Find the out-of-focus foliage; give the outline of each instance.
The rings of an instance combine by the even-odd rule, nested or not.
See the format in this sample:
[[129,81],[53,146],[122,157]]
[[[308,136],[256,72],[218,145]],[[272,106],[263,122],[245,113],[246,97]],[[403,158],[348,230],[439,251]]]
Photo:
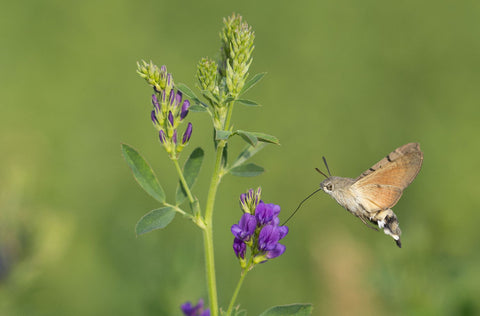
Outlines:
[[[120,142],[133,144],[144,155],[163,184],[168,201],[174,203],[177,184],[174,169],[160,146],[150,120],[151,92],[135,72],[138,59],[167,65],[177,81],[194,88],[196,66],[202,57],[220,55],[218,34],[224,17],[238,11],[254,28],[256,40],[251,73],[269,73],[246,97],[260,101],[262,107],[236,106],[233,119],[236,130],[260,130],[279,137],[282,147],[269,146],[254,159],[267,170],[256,178],[226,177],[220,187],[215,216],[215,237],[220,303],[225,307],[238,278],[238,265],[232,250],[230,227],[239,217],[238,195],[247,189],[262,185],[264,199],[280,204],[285,217],[322,179],[314,170],[326,155],[334,175],[355,177],[399,145],[419,141],[426,157],[420,174],[394,208],[403,231],[403,248],[399,250],[388,236],[370,230],[321,192],[290,221],[285,255],[249,273],[237,301],[254,316],[271,306],[293,302],[314,302],[314,314],[343,315],[472,315],[480,313],[479,186],[478,182],[480,74],[480,5],[475,1],[423,1],[383,2],[375,1],[245,2],[65,1],[8,1],[1,5],[0,22],[0,315],[176,315],[182,302],[206,296],[200,230],[179,216],[164,230],[136,237],[134,229],[138,217],[160,206],[137,185],[121,155]],[[189,113],[196,128],[184,160],[193,148],[212,140],[210,120],[205,113]],[[198,196],[205,196],[212,167],[212,148],[208,148],[195,190]],[[244,145],[240,137],[231,146],[232,160]]]

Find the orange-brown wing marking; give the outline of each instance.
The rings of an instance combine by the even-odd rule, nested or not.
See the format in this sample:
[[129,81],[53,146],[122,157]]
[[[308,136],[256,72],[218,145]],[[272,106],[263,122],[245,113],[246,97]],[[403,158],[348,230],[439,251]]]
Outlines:
[[372,184],[368,184],[355,188],[357,197],[362,205],[366,211],[373,212],[387,209],[393,207],[397,203],[401,196],[403,191],[401,188],[394,186],[388,185]]
[[423,161],[423,154],[421,151],[418,143],[410,143],[398,148],[359,176],[353,186],[357,188],[370,184],[376,184],[394,186],[403,190],[414,180],[420,169]]

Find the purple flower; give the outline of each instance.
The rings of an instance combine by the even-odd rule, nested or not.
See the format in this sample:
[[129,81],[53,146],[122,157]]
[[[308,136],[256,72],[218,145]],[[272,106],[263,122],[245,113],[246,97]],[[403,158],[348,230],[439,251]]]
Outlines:
[[[234,224],[231,228],[231,232],[235,236],[233,244],[233,248],[242,269],[250,269],[256,264],[268,261],[270,259],[275,258],[283,254],[286,250],[286,246],[279,243],[289,232],[288,226],[279,226],[280,222],[278,216],[280,212],[280,206],[275,204],[266,204],[260,199],[261,193],[261,187],[256,190],[250,189],[249,191],[240,195],[240,206],[244,212],[238,224]],[[250,248],[250,254],[252,258],[246,259],[246,247]]]
[[191,123],[189,122],[187,126],[186,130],[183,136],[182,143],[183,144],[185,145],[189,140],[191,136],[192,132],[192,128],[193,128]]
[[277,242],[288,234],[288,227],[284,226],[266,225],[260,232],[258,239],[258,249],[262,252],[266,252],[266,258],[271,259],[277,257],[283,254],[287,247]]
[[164,131],[162,130],[160,130],[159,132],[159,136],[160,142],[163,144],[164,143],[166,139],[166,135]]
[[174,124],[174,117],[172,112],[170,111],[169,110],[168,119],[168,120],[171,126],[175,125]]
[[231,230],[232,234],[238,239],[244,241],[248,241],[251,235],[253,235],[255,231],[257,225],[257,221],[253,215],[246,213],[244,214],[243,214],[238,224],[236,224],[232,225]]
[[208,308],[204,310],[204,304],[203,299],[200,299],[196,306],[192,306],[191,302],[187,302],[181,305],[181,309],[185,316],[210,316],[210,311]]
[[280,207],[279,205],[271,204],[266,204],[261,201],[260,201],[255,210],[255,216],[260,226],[265,225],[272,223],[272,221],[279,222],[278,219],[278,215],[280,212]]
[[183,103],[181,110],[180,117],[181,120],[183,120],[187,115],[189,111],[188,110],[190,106],[190,102],[189,100],[185,100]]
[[245,242],[240,239],[236,238],[234,238],[233,248],[237,258],[241,258],[244,259],[246,250],[246,246]]

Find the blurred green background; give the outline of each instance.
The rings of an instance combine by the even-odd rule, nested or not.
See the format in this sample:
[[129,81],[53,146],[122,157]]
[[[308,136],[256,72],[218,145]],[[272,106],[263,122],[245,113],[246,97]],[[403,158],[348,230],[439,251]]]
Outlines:
[[[236,128],[266,132],[279,137],[282,146],[269,146],[252,160],[268,169],[266,173],[256,178],[226,177],[219,188],[215,217],[216,260],[220,304],[226,306],[240,274],[231,246],[230,226],[239,219],[238,194],[261,184],[265,201],[281,204],[284,217],[324,179],[313,168],[322,166],[321,155],[327,156],[333,175],[355,177],[398,146],[413,141],[420,142],[425,158],[422,171],[395,208],[403,231],[403,248],[399,250],[389,236],[371,231],[322,192],[312,198],[290,223],[286,254],[253,270],[247,278],[237,301],[254,316],[270,306],[298,302],[313,302],[315,315],[476,315],[480,313],[479,185],[477,164],[479,155],[480,3],[476,1],[305,1],[301,2],[247,1],[2,1],[0,13],[0,315],[180,315],[179,304],[206,296],[201,232],[179,215],[167,229],[135,238],[134,225],[143,214],[159,206],[135,182],[119,151],[121,141],[136,147],[155,168],[172,202],[176,184],[174,169],[157,140],[149,118],[151,90],[135,72],[137,59],[153,60],[158,65],[166,64],[176,80],[194,86],[195,66],[202,56],[217,56],[222,17],[240,12],[257,33],[251,73],[268,72],[266,78],[246,96],[263,104],[263,108],[236,107],[233,119]],[[190,113],[195,130],[188,151],[200,145],[206,149],[206,159],[195,190],[204,205],[213,156],[210,121],[205,113]],[[235,138],[230,149],[233,158],[244,143]]]

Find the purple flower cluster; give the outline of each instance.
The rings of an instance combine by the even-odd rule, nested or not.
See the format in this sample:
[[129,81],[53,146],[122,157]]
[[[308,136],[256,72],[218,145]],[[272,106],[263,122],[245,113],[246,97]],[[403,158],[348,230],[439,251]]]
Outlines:
[[192,306],[191,302],[187,302],[181,305],[181,309],[186,316],[210,316],[210,311],[208,308],[204,309],[204,304],[203,299],[200,299],[196,306]]
[[[285,252],[286,247],[278,242],[287,235],[289,230],[287,226],[279,226],[280,222],[278,216],[280,212],[280,206],[273,204],[267,204],[259,200],[253,213],[244,213],[241,218],[238,224],[232,224],[231,231],[234,236],[233,248],[236,255],[244,263],[247,246],[250,247],[254,263],[262,262],[279,256]],[[241,204],[243,207],[246,196],[242,194],[240,198]],[[255,197],[259,199],[259,194]]]
[[183,100],[183,95],[181,91],[175,91],[172,75],[167,72],[166,66],[162,66],[159,71],[158,84],[153,86],[155,92],[152,96],[152,101],[153,109],[150,114],[152,122],[159,132],[159,139],[169,153],[180,152],[190,139],[193,129],[191,123],[188,123],[187,127],[181,139],[178,134],[177,129],[180,124],[186,117],[189,111],[190,103],[187,99]]

